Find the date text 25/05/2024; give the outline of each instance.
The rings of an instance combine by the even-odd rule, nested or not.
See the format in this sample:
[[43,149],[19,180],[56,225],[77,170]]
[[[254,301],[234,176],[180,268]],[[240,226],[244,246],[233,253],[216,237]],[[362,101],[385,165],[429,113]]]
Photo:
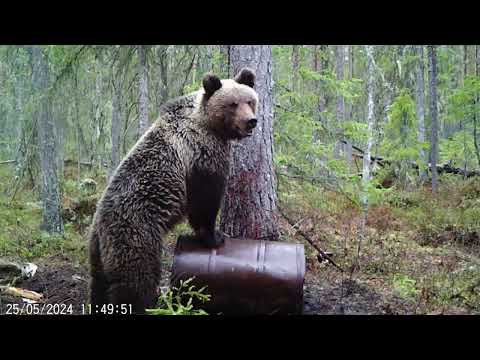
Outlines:
[[55,304],[47,303],[49,304],[31,303],[25,303],[21,304],[6,304],[6,310],[4,315],[73,315],[73,304],[62,304],[64,303]]
[[[73,304],[37,304],[26,303],[24,304],[6,304],[6,310],[4,315],[74,315]],[[107,315],[128,315],[133,313],[132,305],[124,304],[117,305],[111,304],[107,304],[100,306],[93,307],[89,304],[81,304],[81,314],[84,315],[90,314]]]

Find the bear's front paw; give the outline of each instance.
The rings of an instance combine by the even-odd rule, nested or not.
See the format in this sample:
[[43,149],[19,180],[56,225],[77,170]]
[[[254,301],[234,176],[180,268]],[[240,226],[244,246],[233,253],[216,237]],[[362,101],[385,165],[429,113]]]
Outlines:
[[207,234],[196,235],[197,240],[203,243],[206,247],[211,248],[217,248],[221,246],[225,241],[225,234],[217,230],[213,231],[215,232],[210,232]]
[[215,247],[218,247],[224,244],[225,243],[225,239],[227,236],[226,234],[218,230],[215,230]]

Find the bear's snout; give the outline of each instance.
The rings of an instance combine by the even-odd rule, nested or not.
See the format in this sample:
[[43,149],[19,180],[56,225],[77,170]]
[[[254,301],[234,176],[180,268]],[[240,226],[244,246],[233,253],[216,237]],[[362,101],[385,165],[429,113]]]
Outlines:
[[257,123],[257,119],[253,118],[247,121],[247,129],[250,130],[251,130],[256,127]]

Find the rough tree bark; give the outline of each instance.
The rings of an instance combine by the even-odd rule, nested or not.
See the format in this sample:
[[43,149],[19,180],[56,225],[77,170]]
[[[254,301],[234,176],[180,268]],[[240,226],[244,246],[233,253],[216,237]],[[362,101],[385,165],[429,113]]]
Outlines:
[[38,145],[40,154],[40,164],[42,184],[43,223],[41,228],[50,233],[58,233],[62,234],[64,230],[61,214],[61,206],[59,186],[56,162],[57,156],[55,123],[51,115],[51,100],[49,96],[50,77],[48,65],[42,50],[39,46],[32,46],[31,49],[32,62],[33,66],[32,73],[32,79],[36,92],[38,101],[35,114],[38,134]]
[[430,157],[432,177],[432,192],[435,194],[438,188],[438,174],[437,170],[438,148],[438,116],[437,93],[437,67],[436,46],[430,44],[428,47],[429,70],[430,98],[431,131],[431,138]]
[[18,142],[15,154],[16,165],[15,172],[16,176],[20,176],[20,172],[24,165],[24,160],[26,162],[24,144],[25,146],[24,138],[25,120],[23,107],[24,93],[23,89],[24,85],[20,76],[19,71],[15,75],[15,107],[18,118],[17,119],[16,130],[17,140]]
[[[473,122],[474,126],[473,139],[474,137],[474,145],[478,164],[480,167],[480,148],[478,142],[477,128],[478,124],[478,120],[479,116],[477,108],[480,101],[480,94],[477,93],[474,104]],[[475,73],[478,78],[480,75],[480,46],[476,44],[475,49],[475,54],[476,58],[475,67]]]
[[[416,100],[416,105],[418,121],[418,142],[423,144],[425,140],[425,127],[424,123],[425,117],[425,97],[424,90],[425,92],[424,75],[424,55],[423,46],[416,46],[415,49],[418,60],[416,71],[416,90],[415,94]],[[420,179],[425,182],[426,179],[426,174],[425,167],[428,162],[425,155],[425,152],[422,147],[420,150],[420,157],[421,165],[419,166],[420,172]]]
[[[345,118],[345,104],[344,97],[339,93],[336,100],[336,111],[337,131],[340,138],[335,142],[334,156],[336,159],[340,158],[340,153],[344,151],[345,148],[340,140],[343,140],[343,132],[339,127],[344,124]],[[336,77],[337,81],[343,81],[345,77],[344,71],[345,63],[345,45],[337,45],[335,48],[335,60],[336,58],[335,67]]]
[[[314,53],[313,62],[313,69],[315,72],[322,73],[327,67],[327,60],[324,59],[327,57],[327,45],[320,45],[320,50],[316,44],[313,48]],[[323,83],[321,80],[314,90],[318,93],[318,107],[317,105],[318,113],[318,118],[320,122],[323,122],[323,113],[326,108],[326,103],[325,92],[322,88]],[[319,60],[319,51],[321,55]]]
[[112,145],[111,156],[111,165],[109,173],[109,179],[113,174],[113,173],[119,164],[120,160],[121,120],[120,112],[121,112],[120,105],[121,107],[121,85],[117,81],[116,85],[114,80],[113,85],[114,85],[112,103],[112,110],[111,133],[111,141]]
[[[321,60],[318,64],[318,70],[315,70],[321,73],[329,68],[329,50],[328,45],[320,45]],[[327,107],[329,100],[326,95],[326,91],[322,87],[324,82],[320,81],[319,100],[318,107],[320,119],[322,120],[323,114]]]
[[293,45],[292,50],[292,90],[297,92],[298,88],[298,83],[299,63],[299,45]]
[[367,190],[370,179],[370,172],[371,150],[373,142],[374,113],[374,101],[375,83],[373,46],[369,45],[365,47],[368,60],[367,77],[367,91],[368,97],[367,108],[368,138],[367,147],[365,151],[365,155],[363,157],[363,161],[362,182],[363,186],[362,203],[365,214],[368,213],[368,197]]
[[[352,80],[354,77],[354,48],[353,44],[348,46],[349,52],[348,50],[349,66],[349,80]],[[352,102],[350,102],[348,108],[350,109],[347,113],[348,118],[351,120],[353,119],[354,108]]]
[[318,71],[319,65],[318,67],[319,62],[318,51],[318,45],[312,45],[312,51],[313,55],[312,60],[312,67],[314,71]]
[[147,57],[147,51],[146,46],[142,45],[138,45],[139,65],[138,69],[139,75],[139,122],[138,129],[137,138],[141,137],[149,127],[148,110],[148,80]]
[[231,45],[219,45],[219,49],[221,54],[224,61],[221,61],[220,66],[220,71],[222,75],[224,74],[228,74],[231,68],[230,49]]
[[157,56],[159,67],[158,65],[159,79],[159,93],[160,91],[159,98],[160,100],[156,107],[158,108],[170,98],[169,78],[168,67],[168,45],[162,46],[157,47]]
[[[348,79],[351,81],[353,78],[353,45],[347,45],[345,51],[348,57]],[[345,151],[348,168],[352,171],[352,164],[353,160],[352,153],[352,142],[346,138],[346,142]],[[347,119],[351,122],[353,115],[353,103],[350,101],[348,104],[348,112],[345,108],[344,121]]]
[[255,89],[258,93],[259,97],[258,113],[257,114],[258,124],[253,136],[232,145],[232,158],[230,176],[227,185],[220,222],[220,229],[231,236],[273,240],[277,240],[279,235],[274,212],[276,208],[276,181],[273,166],[273,89],[272,66],[272,48],[268,45],[232,45],[228,48],[232,74],[237,74],[242,67],[248,66],[256,72],[256,80]]
[[81,159],[81,155],[80,132],[80,119],[79,104],[79,100],[78,91],[79,93],[78,84],[78,78],[76,72],[75,75],[75,88],[74,96],[75,118],[75,132],[76,136],[77,156],[77,180],[79,184],[81,180],[81,165],[80,167]]
[[103,169],[105,146],[104,123],[103,108],[102,104],[103,84],[103,74],[102,70],[103,60],[101,54],[96,54],[95,59],[95,97],[93,102],[94,104],[94,114],[95,142],[95,155],[98,169]]

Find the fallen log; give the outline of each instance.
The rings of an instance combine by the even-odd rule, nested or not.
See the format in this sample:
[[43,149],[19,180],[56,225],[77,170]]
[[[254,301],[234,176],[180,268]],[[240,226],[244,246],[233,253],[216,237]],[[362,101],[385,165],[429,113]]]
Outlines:
[[[437,171],[439,174],[446,173],[461,175],[467,178],[475,176],[480,176],[480,170],[467,170],[460,168],[452,166],[450,162],[441,165],[437,165]],[[384,157],[378,156],[371,156],[371,161],[377,163],[381,166],[389,165],[393,164],[393,161],[385,159]],[[357,158],[363,159],[364,151],[356,146],[352,145],[352,148],[361,153],[359,154],[351,154]],[[412,161],[410,164],[411,167],[418,170],[419,168],[418,164]],[[347,144],[346,140],[340,140],[341,143]],[[428,168],[431,172],[431,164],[429,164]],[[361,176],[361,174],[358,175]]]
[[[383,167],[383,164],[390,164],[390,161],[383,158],[384,157],[378,156],[371,156],[371,161],[374,162],[383,163],[381,164]],[[364,151],[358,147],[354,145],[351,145],[353,149],[361,153],[362,154],[352,154],[354,157],[363,158]],[[343,140],[340,140],[341,143],[346,144],[347,144],[347,141]]]

